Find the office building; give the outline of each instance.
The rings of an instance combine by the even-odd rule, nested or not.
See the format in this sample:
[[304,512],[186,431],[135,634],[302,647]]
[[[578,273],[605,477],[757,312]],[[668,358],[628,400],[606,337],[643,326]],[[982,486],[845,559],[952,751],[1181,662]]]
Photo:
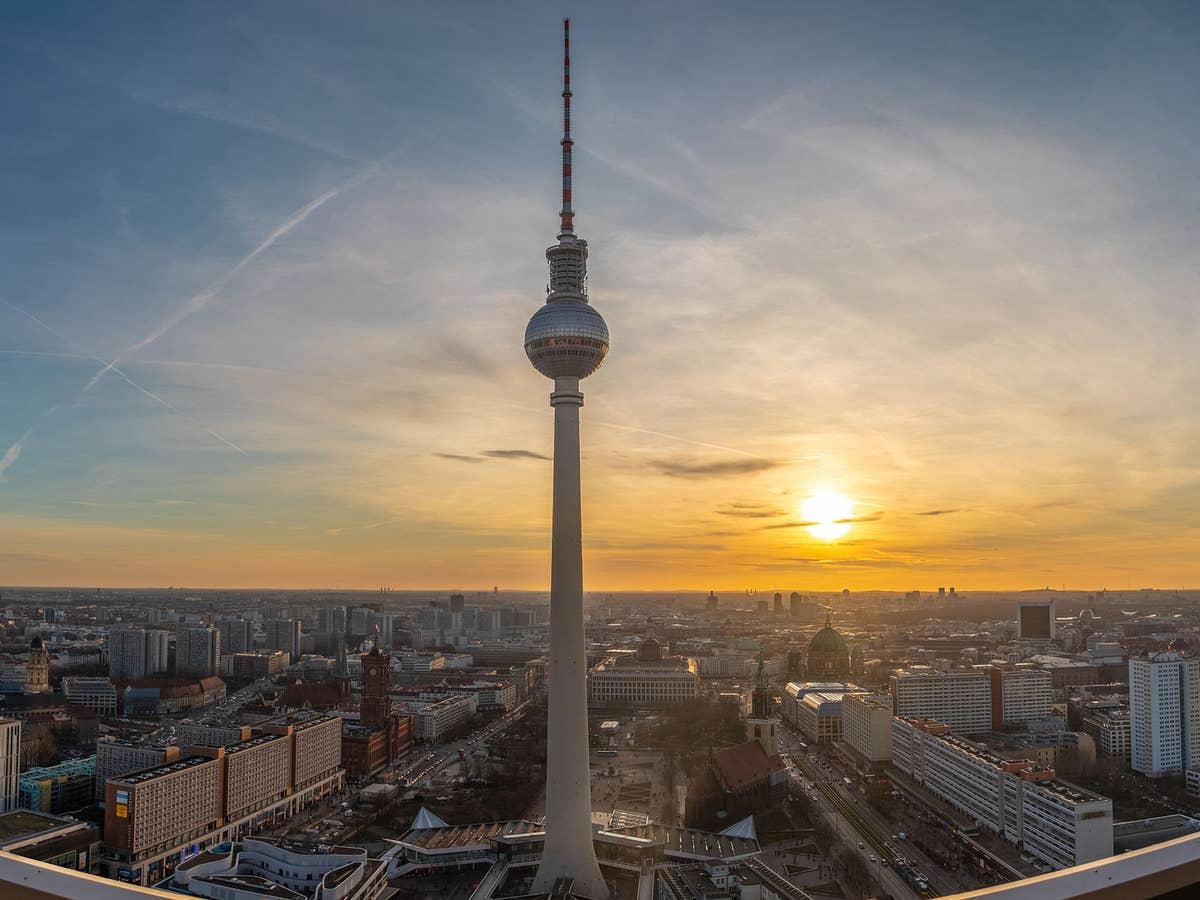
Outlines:
[[240,617],[222,619],[218,622],[217,627],[220,634],[220,646],[222,655],[229,655],[253,651],[254,647],[252,623]]
[[842,740],[842,704],[844,692],[810,691],[797,704],[797,724],[808,741],[815,744],[833,744]]
[[1023,725],[1031,721],[1045,718],[1051,714],[1052,694],[1052,683],[1050,671],[1029,666],[1018,666],[1011,668],[992,667],[990,672],[991,686],[992,727],[999,729],[1005,726]]
[[110,678],[99,676],[64,676],[62,680],[62,691],[66,700],[72,704],[90,709],[102,717],[112,717],[118,713],[118,697],[116,689]]
[[109,630],[108,641],[109,678],[123,680],[153,677],[167,672],[169,659],[169,637],[166,631],[155,629],[146,629],[129,625],[115,625]]
[[1129,659],[1130,764],[1132,769],[1149,777],[1182,776],[1189,769],[1200,769],[1200,658],[1188,658],[1173,652],[1165,652]]
[[663,660],[653,661],[627,656],[609,656],[587,674],[588,700],[592,707],[630,706],[635,707],[655,707],[672,705],[692,699],[698,695],[699,687],[698,668],[694,660],[682,657],[669,657]]
[[863,768],[878,769],[886,765],[891,759],[891,730],[892,708],[891,698],[885,695],[875,695],[865,692],[843,694],[841,706],[841,738],[858,765]]
[[21,738],[22,724],[18,719],[0,718],[0,813],[8,812],[17,808],[19,803],[19,789]]
[[176,632],[176,673],[180,676],[199,678],[217,675],[220,668],[221,652],[220,633],[218,629],[207,626],[180,624]]
[[93,804],[96,772],[96,759],[94,755],[83,759],[68,760],[52,766],[32,767],[21,774],[19,780],[20,804],[23,808],[52,814],[59,814],[81,810]]
[[266,622],[264,627],[266,638],[266,647],[271,650],[279,650],[285,652],[289,658],[289,663],[299,660],[301,649],[301,622],[297,619],[273,619]]
[[1131,758],[1131,723],[1129,710],[1122,708],[1092,709],[1085,714],[1082,721],[1081,730],[1092,737],[1099,756],[1107,757],[1128,765]]
[[1018,637],[1022,640],[1038,642],[1048,642],[1054,640],[1056,624],[1055,601],[1028,601],[1020,602],[1018,608]]
[[289,664],[289,654],[282,650],[260,650],[253,652],[233,654],[230,667],[232,678],[239,683],[273,676],[283,673]]
[[968,734],[983,734],[992,728],[991,678],[988,671],[976,669],[942,672],[927,666],[912,666],[895,672],[890,678],[890,690],[893,700],[893,715],[907,717],[933,719],[945,724],[954,732]]
[[954,736],[946,725],[929,720],[893,717],[892,765],[990,831],[1021,848],[1022,852],[1057,870],[1106,858],[1113,853],[1112,801],[1057,779],[1054,770],[1038,766],[1029,759],[1006,759],[973,742]]
[[466,726],[476,714],[475,697],[468,695],[451,695],[433,699],[415,699],[399,702],[397,705],[402,713],[412,719],[411,733],[414,740],[426,743],[435,743],[443,740],[452,733]]

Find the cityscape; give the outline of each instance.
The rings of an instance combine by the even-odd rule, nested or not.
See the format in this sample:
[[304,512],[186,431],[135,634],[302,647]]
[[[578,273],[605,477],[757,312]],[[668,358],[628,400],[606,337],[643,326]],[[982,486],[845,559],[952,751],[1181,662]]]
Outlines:
[[[610,140],[678,126],[637,106],[636,96],[705,97],[707,129],[777,137],[800,162],[814,150],[767,121],[810,110],[806,139],[861,153],[862,121],[828,108],[849,80],[884,86],[896,61],[864,53],[862,23],[812,4],[690,13],[676,34],[652,12],[631,41],[659,33],[672,66],[693,37],[701,60],[683,72],[622,49],[629,30],[616,9],[563,18],[555,6],[446,22],[425,10],[303,4],[285,25],[254,4],[199,11],[133,4],[120,16],[16,23],[17,64],[48,75],[18,112],[13,187],[71,176],[77,141],[55,119],[88,122],[86,160],[105,161],[117,123],[176,116],[256,142],[187,140],[170,127],[97,167],[105,204],[136,182],[104,240],[57,195],[19,229],[71,231],[54,276],[32,278],[33,242],[0,269],[1,371],[0,586],[0,897],[85,900],[881,900],[1195,897],[1200,880],[1200,520],[1195,499],[1196,367],[1166,362],[1195,339],[1195,314],[1138,292],[1185,276],[1153,253],[1112,266],[1125,307],[1098,289],[1103,335],[1127,334],[1126,351],[1058,358],[1032,307],[975,334],[996,310],[977,297],[980,319],[913,300],[916,334],[977,349],[923,365],[938,345],[876,358],[884,376],[863,361],[900,322],[862,306],[852,331],[876,334],[819,360],[836,328],[791,334],[793,374],[743,354],[746,334],[769,348],[786,326],[777,219],[716,223],[717,198],[675,180],[682,171],[734,166],[707,138],[670,137],[679,165],[667,177],[619,156]],[[913,21],[867,3],[877,25],[891,20],[918,101],[880,131],[949,155],[949,109],[963,99],[1035,120],[1046,97],[989,91],[996,73],[1047,66],[1067,97],[1088,66],[1040,52],[1094,32],[1144,129],[1136,148],[1175,173],[1177,134],[1154,130],[1139,91],[1177,92],[1197,63],[1179,50],[1200,24],[1187,5],[1029,10],[1050,29],[1019,51],[982,52],[1019,17],[983,4],[912,6]],[[382,216],[445,174],[475,167],[442,201],[464,218],[483,217],[510,263],[407,206],[405,258],[435,260],[433,311],[368,325],[340,266],[388,289],[410,283],[351,237],[351,208],[392,239]],[[146,256],[145,289],[169,242],[185,247],[204,229],[188,210],[217,183],[232,211],[261,235],[173,268],[191,296],[132,314],[133,339],[80,302],[36,298],[86,289],[88,260]],[[392,134],[371,103],[349,85],[381,77],[378,59],[410,72],[399,92],[416,134],[438,127],[459,87],[446,66],[479,67],[487,137],[469,151]],[[1038,224],[1098,247],[1137,218],[1143,245],[1185,212],[1132,175],[1106,199]],[[1000,254],[941,274],[1037,289],[1057,276],[1012,253],[1023,239],[979,213],[897,238],[914,259],[953,229]],[[972,132],[968,152],[1053,194],[1050,145],[1105,131],[1089,113],[1033,138]],[[745,74],[786,55],[801,29],[816,36],[804,81],[749,111],[736,98]],[[828,270],[788,284],[804,306],[844,302],[865,284]],[[311,115],[347,127],[307,130],[252,103],[304,84]],[[894,148],[862,188],[916,196],[918,170]],[[830,153],[810,174],[805,216],[848,192]],[[267,196],[293,177],[326,187],[275,225]],[[873,289],[898,301],[933,275],[892,264]],[[972,77],[934,88],[917,61],[928,38],[930,74],[982,51]],[[289,311],[264,298],[299,276],[330,291],[319,312],[300,288]],[[763,299],[722,311],[685,292],[732,291],[739,277]],[[537,190],[490,190],[511,170],[504,122]],[[1156,355],[1162,373],[1140,371],[1138,399],[1117,387],[1141,354]],[[656,257],[668,275],[683,255],[694,272],[679,283],[631,272]],[[158,190],[183,204],[151,228],[142,204]],[[320,253],[294,244],[313,217],[334,233]],[[83,115],[73,82],[120,91]],[[1062,364],[1089,357],[1114,369],[1069,383]],[[830,204],[826,228],[875,229],[887,220],[840,215]],[[96,277],[95,301],[141,292],[136,273],[119,288]],[[819,390],[844,404],[836,414],[813,399],[809,442],[802,395]],[[725,335],[743,367],[704,356]],[[613,199],[635,206],[641,225],[623,230]],[[1130,42],[1163,52],[1126,63]],[[1139,441],[1111,455],[1136,418]],[[264,167],[231,192],[238,166]],[[985,426],[975,410],[1006,395]],[[180,168],[155,189],[165,157]],[[300,176],[282,160],[311,155]],[[428,71],[447,80],[422,96]]]

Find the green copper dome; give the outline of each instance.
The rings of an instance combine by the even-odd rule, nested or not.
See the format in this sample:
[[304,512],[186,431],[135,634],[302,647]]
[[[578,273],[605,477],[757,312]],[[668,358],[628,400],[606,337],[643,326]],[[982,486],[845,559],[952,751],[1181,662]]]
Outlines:
[[831,625],[827,618],[826,625],[814,636],[809,646],[809,654],[817,653],[830,654],[842,654],[847,653],[847,644],[844,638]]

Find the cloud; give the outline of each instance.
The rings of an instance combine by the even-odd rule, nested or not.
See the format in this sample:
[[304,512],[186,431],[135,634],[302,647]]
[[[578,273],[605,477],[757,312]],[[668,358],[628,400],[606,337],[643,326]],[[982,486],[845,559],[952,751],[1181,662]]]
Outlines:
[[491,458],[550,460],[551,457],[531,451],[519,449],[503,449],[499,450],[490,450],[484,451],[479,455]]
[[432,455],[440,458],[459,462],[476,463],[484,462],[481,457],[450,453],[437,452]]
[[26,443],[33,434],[33,430],[29,429],[15,442],[11,445],[0,460],[0,483],[6,481],[5,473],[13,464],[17,462]]
[[862,516],[840,518],[833,521],[833,524],[849,524],[870,522],[877,521],[883,518],[884,513],[882,511]]
[[723,508],[716,510],[717,514],[737,518],[770,518],[785,515],[786,511],[777,508],[755,504],[732,503]]
[[805,527],[813,527],[822,523],[814,521],[795,521],[789,522],[777,523],[761,526],[759,530],[766,530],[785,529]]
[[915,515],[928,517],[933,516],[938,516],[954,514],[963,511],[958,508],[950,508],[948,509],[937,509],[919,512],[915,513]]
[[652,465],[664,475],[677,478],[701,478],[724,477],[755,474],[777,468],[781,463],[775,460],[759,458],[748,459],[713,461],[699,461],[675,459],[654,461]]

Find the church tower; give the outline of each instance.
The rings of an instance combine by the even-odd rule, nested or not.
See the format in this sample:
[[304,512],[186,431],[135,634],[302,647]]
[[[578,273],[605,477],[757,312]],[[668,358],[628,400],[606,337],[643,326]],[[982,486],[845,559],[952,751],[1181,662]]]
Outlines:
[[776,733],[778,722],[774,709],[774,696],[762,653],[760,649],[755,685],[753,692],[751,713],[747,720],[747,738],[758,741],[769,757],[777,752]]

